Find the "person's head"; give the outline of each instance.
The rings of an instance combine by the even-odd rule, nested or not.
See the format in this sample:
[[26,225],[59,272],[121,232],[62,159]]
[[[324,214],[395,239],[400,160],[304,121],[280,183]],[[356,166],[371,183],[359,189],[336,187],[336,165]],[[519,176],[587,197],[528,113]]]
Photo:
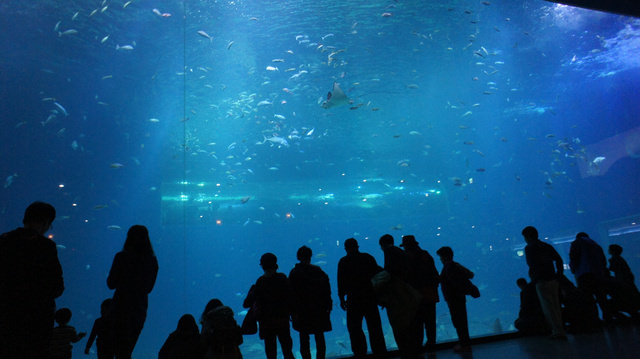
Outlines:
[[312,251],[309,247],[305,246],[303,246],[298,249],[297,254],[297,259],[301,262],[305,263],[309,263],[311,260],[312,255]]
[[200,322],[203,323],[203,321],[207,313],[221,306],[223,306],[223,304],[220,299],[214,298],[210,300],[209,301],[206,305],[201,316]]
[[580,239],[584,239],[586,240],[590,239],[590,238],[587,233],[583,232],[579,232],[576,236],[575,238],[576,240]]
[[55,208],[51,205],[44,202],[36,201],[29,205],[25,211],[23,221],[25,228],[30,228],[35,230],[42,235],[49,229],[56,216]]
[[127,237],[124,244],[123,250],[134,253],[137,255],[152,255],[154,254],[149,235],[148,231],[146,227],[142,225],[134,225],[128,230]]
[[180,333],[187,334],[193,334],[198,335],[199,331],[197,324],[193,315],[189,314],[185,314],[179,319],[176,331]]
[[265,271],[270,271],[270,270],[274,271],[278,269],[277,261],[277,257],[272,253],[267,253],[263,254],[260,259],[260,265],[263,269]]
[[394,238],[389,234],[385,234],[381,236],[379,240],[379,244],[383,249],[394,245]]
[[613,256],[620,256],[623,251],[623,249],[620,245],[616,244],[611,244],[610,246],[609,244],[608,250],[609,254]]
[[103,317],[109,315],[110,312],[112,311],[114,303],[112,298],[106,298],[101,304],[101,310],[100,308],[101,316]]
[[539,239],[538,238],[538,232],[536,228],[532,226],[526,226],[522,231],[522,235],[527,243],[531,241]]
[[349,238],[344,241],[344,247],[347,253],[353,253],[358,251],[359,247],[357,240],[354,238]]
[[418,243],[413,235],[405,235],[402,237],[402,241],[399,247],[403,247],[405,249],[413,249],[418,248]]
[[67,308],[60,308],[62,309],[58,309],[55,313],[55,321],[60,325],[67,325],[69,322],[71,318],[72,314],[71,310]]
[[518,278],[516,281],[517,286],[523,291],[526,286],[528,284],[526,279],[521,277],[522,278]]
[[442,263],[446,263],[449,262],[453,260],[453,251],[450,247],[446,246],[439,248],[436,253],[439,256]]

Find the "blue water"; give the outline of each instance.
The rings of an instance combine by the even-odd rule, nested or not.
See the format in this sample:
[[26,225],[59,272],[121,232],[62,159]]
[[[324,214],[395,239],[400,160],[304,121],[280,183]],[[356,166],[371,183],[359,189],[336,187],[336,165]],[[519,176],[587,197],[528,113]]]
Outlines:
[[[260,274],[259,257],[268,250],[278,255],[280,270],[286,273],[294,266],[296,249],[304,244],[314,249],[314,259],[330,276],[335,295],[337,262],[344,254],[341,241],[352,236],[382,264],[377,240],[383,233],[415,235],[422,247],[433,253],[443,244],[453,247],[456,260],[473,270],[483,297],[468,302],[471,336],[511,330],[518,311],[518,291],[514,281],[527,273],[520,230],[534,224],[568,261],[568,239],[584,230],[604,246],[618,242],[636,275],[640,267],[640,195],[637,183],[640,172],[640,20],[535,1],[460,1],[438,2],[416,1],[134,1],[124,7],[125,1],[4,1],[0,5],[0,66],[1,166],[0,227],[4,232],[19,226],[24,208],[35,199],[51,202],[59,212],[51,233],[58,246],[67,289],[57,303],[73,310],[72,326],[88,332],[103,300],[112,295],[104,283],[114,255],[122,246],[129,225],[148,225],[161,270],[150,300],[148,319],[133,356],[152,359],[183,313],[199,314],[210,297],[218,297],[240,315],[245,292]],[[332,313],[333,331],[327,334],[328,355],[350,354],[344,313],[337,305]],[[337,81],[353,103],[324,110],[320,104]],[[438,340],[455,339],[445,304],[438,304]],[[247,358],[263,356],[262,342],[250,335],[241,349]],[[394,347],[391,330],[384,318],[387,345]],[[75,345],[74,356],[81,357],[84,341]]]

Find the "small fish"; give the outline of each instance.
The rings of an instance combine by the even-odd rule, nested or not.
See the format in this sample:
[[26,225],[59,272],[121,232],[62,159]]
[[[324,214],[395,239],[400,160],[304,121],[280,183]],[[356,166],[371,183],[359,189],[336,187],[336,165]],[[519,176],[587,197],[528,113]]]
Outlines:
[[55,24],[54,28],[54,32],[59,32],[59,28],[61,23],[61,21],[59,21]]
[[201,36],[210,40],[210,42],[214,39],[208,34],[204,31],[202,30],[198,30],[197,33],[198,34]]
[[274,118],[280,119],[281,120],[285,120],[286,118],[285,116],[278,114],[274,114]]
[[267,100],[263,100],[259,102],[258,101],[257,106],[264,106],[271,105],[274,103],[272,102]]
[[62,105],[57,102],[54,102],[54,105],[66,116],[68,116],[68,114],[66,110]]
[[120,163],[116,162],[112,163],[110,165],[111,168],[118,169],[124,167],[124,165]]
[[105,43],[109,38],[110,35],[108,35],[104,36],[101,40],[101,43]]
[[126,2],[123,4],[123,9],[128,7],[133,1],[134,0],[130,0]]
[[472,111],[469,111],[465,112],[462,116],[462,117],[466,117],[472,114]]
[[58,32],[58,36],[60,37],[65,36],[78,34],[78,30],[74,29],[70,29],[60,32]]
[[148,121],[152,123],[159,123],[160,121],[159,119],[155,118],[150,118]]
[[604,161],[607,158],[603,156],[599,156],[595,158],[592,161],[593,164],[598,165]]
[[74,21],[76,20],[79,14],[79,12],[75,12],[77,13],[73,13],[75,14],[73,15],[71,20]]
[[234,43],[234,41],[230,41],[227,46],[227,50],[229,50],[232,46]]
[[157,8],[153,8],[155,9],[152,9],[152,12],[157,15],[160,16],[162,16],[162,14]]
[[107,229],[116,231],[117,230],[121,230],[121,226],[117,225],[109,225],[108,224]]
[[116,50],[119,51],[129,51],[134,50],[134,47],[131,45],[127,45],[119,46],[121,45],[116,45]]
[[251,196],[246,196],[241,198],[241,203],[244,204],[248,202],[251,198]]
[[279,71],[278,67],[271,66],[267,66],[266,69],[268,71]]
[[18,175],[19,174],[15,173],[6,178],[4,186],[5,189],[9,187],[13,182]]

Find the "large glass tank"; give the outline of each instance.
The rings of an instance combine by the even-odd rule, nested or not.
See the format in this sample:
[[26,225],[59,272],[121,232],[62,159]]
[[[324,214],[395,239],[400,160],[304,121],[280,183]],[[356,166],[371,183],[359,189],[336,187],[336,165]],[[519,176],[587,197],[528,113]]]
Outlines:
[[[241,304],[251,284],[262,274],[258,259],[267,250],[278,255],[280,270],[287,274],[294,265],[296,249],[305,244],[313,249],[313,261],[329,274],[334,295],[333,331],[327,334],[329,357],[351,353],[344,313],[337,304],[336,270],[344,239],[353,237],[382,264],[383,255],[376,241],[383,234],[414,234],[422,247],[433,253],[442,245],[452,246],[456,260],[473,270],[483,296],[468,302],[471,336],[483,336],[511,330],[519,308],[517,277],[528,277],[520,229],[534,224],[568,262],[568,247],[576,232],[586,231],[603,246],[618,242],[634,272],[640,270],[640,100],[640,20],[539,1],[407,1],[305,0],[165,1],[135,0],[31,1],[5,0],[0,3],[0,65],[1,231],[19,227],[24,209],[32,200],[50,201],[59,211],[52,231],[64,272],[66,291],[56,302],[73,310],[72,325],[83,331],[90,330],[102,300],[112,295],[105,282],[114,254],[122,248],[129,225],[147,225],[161,268],[151,296],[147,321],[133,356],[152,359],[183,313],[199,316],[207,301],[215,296],[234,309],[240,323],[244,314]],[[456,338],[445,303],[438,303],[438,341]],[[247,336],[241,350],[246,358],[264,357],[262,342],[255,336]],[[382,312],[388,347],[395,347],[386,314]],[[81,356],[84,341],[75,345],[74,356]]]

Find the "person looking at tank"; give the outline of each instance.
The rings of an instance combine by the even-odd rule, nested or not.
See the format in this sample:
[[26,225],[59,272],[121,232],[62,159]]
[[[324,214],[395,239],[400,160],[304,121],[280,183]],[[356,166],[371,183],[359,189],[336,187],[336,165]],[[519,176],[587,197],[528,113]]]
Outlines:
[[314,335],[316,346],[316,359],[324,359],[326,354],[326,345],[324,333],[331,330],[330,314],[332,309],[331,289],[328,276],[319,266],[311,264],[312,250],[306,246],[301,246],[296,253],[299,261],[290,272],[289,277],[294,297],[292,319],[293,328],[299,332],[300,342],[300,353],[303,359],[311,359],[310,342],[310,334]]
[[107,298],[101,303],[100,310],[101,315],[95,320],[85,346],[84,353],[88,355],[95,340],[96,343],[97,353],[98,359],[113,359],[114,357],[115,343],[113,325],[113,308],[114,306],[112,298]]
[[339,260],[337,273],[338,285],[338,293],[341,308],[346,311],[346,320],[352,349],[355,359],[365,358],[367,353],[367,344],[364,332],[362,328],[362,321],[365,320],[367,325],[370,343],[374,358],[379,359],[386,357],[387,351],[381,324],[381,320],[371,279],[383,269],[377,264],[373,256],[367,253],[360,252],[357,240],[353,238],[344,240],[344,247],[347,254]]
[[404,235],[400,245],[406,253],[408,267],[407,280],[409,284],[421,294],[421,298],[418,310],[417,318],[418,322],[417,327],[417,336],[418,344],[422,347],[424,332],[426,331],[427,342],[423,348],[426,352],[431,353],[435,352],[436,334],[436,303],[439,302],[438,289],[440,278],[433,258],[428,251],[421,248],[413,235]]
[[575,275],[577,286],[579,289],[591,296],[595,296],[597,303],[601,310],[603,319],[609,322],[612,318],[612,314],[609,308],[607,296],[610,290],[610,280],[609,272],[607,268],[607,261],[602,247],[592,239],[585,232],[581,232],[576,235],[575,240],[571,243],[569,255],[570,259],[569,263],[571,272]]
[[445,246],[438,249],[436,253],[440,258],[443,267],[440,274],[442,293],[449,309],[452,323],[455,328],[458,338],[458,343],[454,347],[455,352],[467,353],[472,351],[468,327],[468,320],[466,304],[465,282],[473,278],[475,274],[465,267],[453,260],[454,255],[453,250],[449,247]]
[[526,261],[529,267],[529,275],[532,282],[536,286],[536,290],[545,318],[550,326],[552,332],[551,339],[567,340],[566,332],[563,325],[560,300],[559,295],[559,284],[558,279],[563,273],[563,260],[554,248],[549,244],[542,242],[538,237],[538,232],[536,228],[532,226],[527,226],[522,231],[522,235],[526,243],[525,250]]
[[55,301],[64,291],[63,273],[57,254],[56,243],[43,235],[51,228],[56,216],[55,207],[45,202],[34,202],[24,212],[23,227],[0,235],[0,357],[25,359],[44,358],[50,343],[54,326]]
[[201,338],[199,330],[194,317],[190,314],[185,314],[179,319],[176,330],[171,333],[165,341],[158,354],[158,359],[203,359],[201,348]]
[[52,338],[48,353],[48,359],[72,359],[72,344],[76,343],[86,336],[86,332],[77,332],[74,326],[69,325],[72,315],[70,308],[60,308],[55,313],[55,320],[58,325],[53,330]]
[[294,359],[292,348],[293,343],[290,333],[290,320],[293,297],[289,281],[285,274],[278,272],[277,257],[272,253],[264,253],[259,260],[264,273],[251,288],[243,303],[244,308],[256,307],[257,311],[257,318],[259,325],[259,337],[264,340],[266,357],[272,359],[277,359],[277,342],[279,340],[284,359]]
[[205,359],[242,359],[242,355],[239,347],[243,342],[243,338],[241,330],[234,318],[234,313],[231,307],[224,305],[219,299],[216,298],[209,300],[201,317],[202,332],[201,330],[202,350]]
[[148,295],[154,287],[158,271],[158,263],[152,247],[147,228],[141,225],[133,225],[128,231],[122,251],[118,252],[113,261],[107,280],[108,287],[115,290],[113,297],[114,305],[113,311],[114,327],[115,359],[130,359],[146,319],[148,304]]

